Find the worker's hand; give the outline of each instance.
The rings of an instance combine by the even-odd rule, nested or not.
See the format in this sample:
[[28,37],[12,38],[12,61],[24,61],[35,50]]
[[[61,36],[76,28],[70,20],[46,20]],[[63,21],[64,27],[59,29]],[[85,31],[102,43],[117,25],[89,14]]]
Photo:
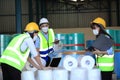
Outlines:
[[52,69],[52,67],[44,67],[44,70]]
[[89,51],[95,51],[95,48],[91,46],[86,49],[84,50]]
[[59,42],[59,40],[55,40],[54,43],[54,44],[58,44]]
[[40,66],[39,65],[38,70],[42,70],[53,69],[50,67]]
[[60,43],[58,44],[54,44],[53,47],[54,51],[57,51],[62,49],[63,45],[64,44]]
[[96,50],[91,53],[95,54],[101,54],[102,52],[98,50]]

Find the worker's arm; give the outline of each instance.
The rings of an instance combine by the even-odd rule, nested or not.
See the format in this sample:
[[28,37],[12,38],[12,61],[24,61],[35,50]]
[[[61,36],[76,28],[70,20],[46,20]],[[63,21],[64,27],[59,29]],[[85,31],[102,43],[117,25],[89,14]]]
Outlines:
[[39,68],[44,69],[45,69],[45,66],[43,66],[40,58],[39,53],[38,55],[33,58],[37,61],[36,62],[42,67]]
[[[39,69],[43,69],[44,67],[41,62],[38,51],[36,49],[33,41],[32,38],[29,38],[25,39],[26,44],[30,49],[31,56],[35,58],[36,62],[38,63],[40,68],[36,67]],[[34,65],[33,64],[33,66],[34,66]]]
[[[39,53],[40,47],[40,38],[38,37],[34,43],[37,51]],[[40,62],[37,60],[39,60],[40,56],[39,54],[38,54],[39,55],[35,57],[36,61]],[[38,64],[42,65],[41,60],[40,63]]]
[[101,51],[97,49],[94,50],[96,51],[93,51],[93,54],[104,54],[102,55],[106,54],[110,55],[113,54],[113,48],[111,46],[111,48],[105,51]]
[[107,54],[107,51],[104,51],[97,50],[93,51],[93,54]]
[[28,58],[28,62],[38,69],[41,69],[41,67],[33,61],[33,58],[32,60],[29,56]]

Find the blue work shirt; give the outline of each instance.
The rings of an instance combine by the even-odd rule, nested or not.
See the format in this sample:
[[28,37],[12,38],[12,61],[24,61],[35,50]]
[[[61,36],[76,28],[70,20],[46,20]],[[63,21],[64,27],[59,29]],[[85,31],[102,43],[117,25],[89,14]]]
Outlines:
[[[35,42],[35,46],[36,48],[40,48],[40,38],[38,36]],[[46,34],[42,32],[42,33],[48,42],[48,34]]]

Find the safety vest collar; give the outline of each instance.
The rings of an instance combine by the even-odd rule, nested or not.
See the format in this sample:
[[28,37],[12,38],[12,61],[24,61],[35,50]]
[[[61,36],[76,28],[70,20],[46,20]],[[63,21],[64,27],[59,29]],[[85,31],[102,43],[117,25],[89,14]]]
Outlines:
[[40,51],[44,51],[48,49],[53,48],[53,43],[55,39],[55,35],[54,34],[53,29],[49,29],[48,32],[48,42],[46,39],[42,33],[43,32],[39,32],[38,35],[40,38],[40,43],[41,41],[40,46]]

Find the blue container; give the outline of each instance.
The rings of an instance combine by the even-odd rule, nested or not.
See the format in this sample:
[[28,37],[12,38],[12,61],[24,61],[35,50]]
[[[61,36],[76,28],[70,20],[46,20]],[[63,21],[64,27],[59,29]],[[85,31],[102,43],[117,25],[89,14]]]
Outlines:
[[17,36],[21,34],[20,33],[16,33],[16,34],[11,35],[12,39]]
[[11,39],[11,35],[5,34],[0,34],[0,57],[1,55],[5,49],[8,45],[12,38]]
[[114,57],[114,71],[118,79],[120,79],[120,52],[115,52]]
[[[62,44],[68,44],[68,34],[64,33],[57,33],[59,34],[55,34],[55,37],[59,40],[60,40]],[[69,48],[67,47],[63,47],[63,49],[67,50]]]
[[120,49],[120,30],[116,30],[116,44],[118,45],[117,48],[118,49]]
[[85,46],[84,45],[84,33],[72,33],[68,34],[68,44],[72,45],[74,46],[69,46],[69,49],[72,50],[84,50]]
[[[116,30],[111,29],[107,29],[106,31],[113,39],[116,44],[117,42],[117,38],[118,36],[116,34]],[[117,46],[114,46],[114,49],[117,49]]]

